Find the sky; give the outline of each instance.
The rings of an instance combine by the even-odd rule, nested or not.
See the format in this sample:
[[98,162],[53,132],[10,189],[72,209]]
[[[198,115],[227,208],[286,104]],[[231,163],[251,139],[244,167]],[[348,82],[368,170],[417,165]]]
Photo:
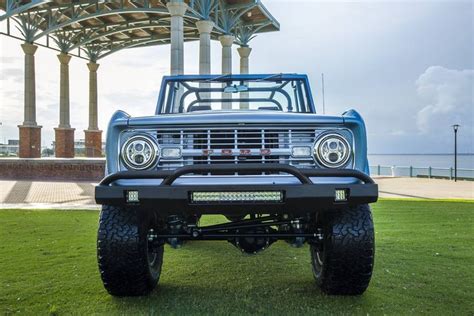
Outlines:
[[[322,112],[321,73],[324,73],[326,114],[339,115],[347,109],[354,108],[364,117],[368,132],[369,153],[450,153],[453,149],[453,124],[461,124],[458,135],[459,151],[474,154],[474,1],[313,1],[261,0],[281,25],[281,31],[259,35],[251,42],[250,69],[251,73],[305,73],[309,75],[318,112]],[[169,45],[123,50],[99,61],[99,127],[105,131],[112,113],[120,109],[134,116],[153,115],[162,76],[169,73]],[[0,141],[18,138],[18,126],[23,120],[23,53],[19,41],[0,35]],[[36,54],[36,69],[37,121],[42,127],[42,146],[50,146],[59,120],[59,64],[56,51],[40,47]],[[76,130],[75,139],[84,138],[83,130],[87,128],[88,108],[88,71],[85,60],[72,58],[70,65],[71,124]],[[185,73],[198,74],[198,42],[185,43]],[[212,73],[219,73],[221,61],[220,43],[212,42]],[[235,45],[233,52],[233,71],[238,74],[239,60]]]

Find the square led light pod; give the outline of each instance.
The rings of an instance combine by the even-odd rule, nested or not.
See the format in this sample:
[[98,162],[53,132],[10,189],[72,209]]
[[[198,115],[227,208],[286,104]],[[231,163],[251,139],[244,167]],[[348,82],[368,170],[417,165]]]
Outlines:
[[349,192],[345,189],[336,189],[335,192],[335,201],[338,202],[342,202],[347,201],[347,192]]
[[139,202],[139,195],[138,191],[127,191],[126,194],[126,202],[129,203],[135,203]]

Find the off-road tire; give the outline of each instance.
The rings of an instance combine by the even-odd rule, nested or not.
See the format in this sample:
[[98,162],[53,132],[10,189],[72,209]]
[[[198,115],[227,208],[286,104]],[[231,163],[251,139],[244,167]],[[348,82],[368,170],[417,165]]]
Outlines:
[[311,258],[313,273],[317,283],[323,292],[332,295],[360,295],[366,290],[369,284],[373,270],[375,247],[373,222],[370,207],[366,204],[357,206],[338,211],[329,211],[322,214],[317,221],[317,224],[323,233],[323,239],[320,245],[316,244],[310,245]]
[[155,288],[159,280],[163,259],[163,246],[153,246],[148,240],[148,234],[155,224],[149,216],[143,215],[134,209],[111,206],[103,206],[100,216],[97,245],[97,252],[99,269],[105,289],[113,296],[136,296],[148,294]]

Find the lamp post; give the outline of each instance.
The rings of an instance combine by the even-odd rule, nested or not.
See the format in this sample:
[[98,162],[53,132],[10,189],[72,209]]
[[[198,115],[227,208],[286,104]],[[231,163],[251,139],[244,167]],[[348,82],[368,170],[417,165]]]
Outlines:
[[452,125],[454,132],[454,180],[456,183],[457,179],[457,136],[458,128],[461,126],[457,124],[454,125]]

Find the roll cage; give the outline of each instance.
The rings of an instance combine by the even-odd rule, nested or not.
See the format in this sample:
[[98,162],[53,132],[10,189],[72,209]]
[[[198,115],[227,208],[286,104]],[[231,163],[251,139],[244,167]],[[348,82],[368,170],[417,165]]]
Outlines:
[[[253,103],[251,102],[268,103],[272,104],[274,109],[282,111],[304,113],[316,113],[316,111],[308,79],[306,75],[293,74],[262,74],[256,75],[197,75],[165,76],[162,81],[159,98],[156,108],[155,114],[166,114],[190,112],[197,104],[205,103],[206,104],[240,102]],[[238,98],[232,98],[230,93],[226,92],[226,88],[232,87],[239,88],[235,85],[236,81],[245,87],[245,90],[240,92]],[[277,85],[262,87],[253,87],[249,84],[258,82],[269,83],[274,83]],[[262,97],[252,97],[248,94],[269,92],[268,96]],[[185,98],[193,94],[196,99],[185,105]],[[222,97],[218,98],[210,98],[211,93],[222,93]],[[293,95],[284,89],[291,83]],[[211,83],[222,83],[220,87],[211,87]],[[285,102],[283,103],[275,97],[278,93]],[[190,85],[199,83],[199,87]],[[271,108],[264,107],[266,110]]]

